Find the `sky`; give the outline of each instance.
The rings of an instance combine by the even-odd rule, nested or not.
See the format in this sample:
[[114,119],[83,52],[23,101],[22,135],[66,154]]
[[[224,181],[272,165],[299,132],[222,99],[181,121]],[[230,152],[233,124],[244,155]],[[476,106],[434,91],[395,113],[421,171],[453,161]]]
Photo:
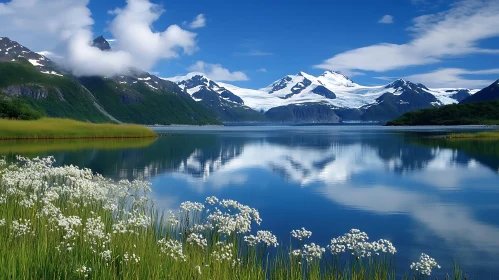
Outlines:
[[[77,75],[114,75],[131,66],[138,67],[162,77],[182,75],[192,71],[203,72],[213,79],[249,88],[262,88],[286,75],[303,71],[316,76],[327,70],[339,71],[362,85],[381,85],[400,78],[422,83],[430,87],[450,87],[481,88],[499,79],[499,0],[389,0],[383,1],[361,0],[338,1],[314,0],[305,1],[261,0],[246,1],[206,0],[177,1],[167,0],[14,0],[8,1],[0,0],[0,36],[7,36],[35,51],[49,51]],[[89,46],[89,41],[100,34],[110,40],[114,51],[110,53],[103,53]]]

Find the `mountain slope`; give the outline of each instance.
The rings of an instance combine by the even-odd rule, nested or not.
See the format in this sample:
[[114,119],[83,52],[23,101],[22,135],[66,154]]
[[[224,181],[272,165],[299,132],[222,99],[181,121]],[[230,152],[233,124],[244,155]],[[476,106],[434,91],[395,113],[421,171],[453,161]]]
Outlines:
[[464,104],[469,103],[488,101],[499,100],[499,80],[496,81],[496,82],[478,92],[460,102]]
[[24,99],[34,108],[48,116],[54,117],[69,118],[77,120],[95,122],[107,122],[112,121],[95,106],[91,95],[74,79],[64,76],[45,74],[41,72],[23,58],[18,58],[17,62],[0,62],[0,98],[20,98]]
[[96,98],[101,105],[114,117],[123,122],[153,125],[154,124],[217,124],[218,122],[207,108],[197,103],[189,96],[182,93],[177,94],[158,88],[155,89],[142,83],[122,84],[117,82],[113,79],[98,77],[81,77],[80,81]]
[[218,84],[200,73],[191,73],[186,76],[173,77],[165,79],[166,80],[174,82],[182,89],[184,93],[189,94],[197,101],[203,104],[214,112],[218,119],[225,122],[237,122],[260,121],[266,121],[265,116],[260,112],[256,111],[245,105],[243,99],[224,87]]
[[[186,94],[174,83],[166,81],[139,69],[129,69],[127,74],[114,77],[93,77],[77,78],[65,71],[45,56],[33,52],[18,43],[7,38],[1,38],[0,43],[0,98],[19,98],[26,99],[31,106],[51,117],[61,117],[94,122],[119,122],[149,124],[219,124],[214,114],[204,106],[195,102],[190,96]],[[112,51],[108,43],[102,36],[93,41],[94,46],[106,51]]]

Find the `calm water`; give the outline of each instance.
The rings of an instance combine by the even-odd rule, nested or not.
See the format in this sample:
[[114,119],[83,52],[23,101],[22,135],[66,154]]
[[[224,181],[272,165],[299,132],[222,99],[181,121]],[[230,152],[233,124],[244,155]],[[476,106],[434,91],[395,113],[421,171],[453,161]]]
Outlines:
[[443,267],[442,271],[451,271],[453,258],[477,279],[499,279],[499,142],[454,142],[450,144],[428,137],[467,129],[450,128],[398,129],[373,126],[315,126],[310,127],[216,127],[200,128],[178,127],[159,130],[170,135],[134,148],[84,147],[74,149],[49,147],[48,151],[16,149],[17,143],[2,152],[12,154],[24,151],[33,155],[55,155],[58,164],[76,164],[114,178],[129,178],[143,177],[153,182],[153,194],[160,208],[175,209],[185,200],[202,201],[208,196],[234,199],[258,209],[263,219],[262,228],[272,230],[285,244],[289,238],[289,231],[303,226],[314,232],[311,241],[326,246],[331,238],[341,235],[354,227],[367,232],[372,239],[386,238],[392,240],[398,250],[397,265],[403,272],[423,251],[436,258]]

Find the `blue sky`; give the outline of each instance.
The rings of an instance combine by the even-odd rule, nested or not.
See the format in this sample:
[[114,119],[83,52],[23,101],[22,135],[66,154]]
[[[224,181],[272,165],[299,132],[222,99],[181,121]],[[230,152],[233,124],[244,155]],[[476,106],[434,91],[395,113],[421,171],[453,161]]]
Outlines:
[[[163,1],[151,0],[155,9],[161,8],[165,11],[151,25],[152,32],[161,33],[170,26],[176,24],[187,31],[195,33],[195,52],[191,48],[188,55],[178,50],[178,56],[165,59],[156,59],[148,65],[152,71],[163,77],[185,74],[193,70],[211,71],[213,79],[226,80],[236,85],[253,88],[263,87],[284,76],[302,71],[319,76],[325,69],[340,71],[350,76],[352,80],[365,85],[383,84],[400,77],[440,87],[481,87],[499,78],[499,31],[497,27],[499,23],[499,1],[475,0],[454,1],[442,0],[401,0],[381,1],[361,0],[339,1],[270,1],[258,0],[250,1],[202,0],[180,1]],[[103,1],[91,0],[86,7],[90,10],[93,23],[89,27],[95,36],[102,34],[107,38],[115,38],[111,24],[117,15],[108,12],[127,5],[126,0],[111,0]],[[200,14],[205,18],[204,24],[198,28],[190,28],[189,24]],[[29,0],[14,0],[1,3],[23,2]],[[217,74],[212,70],[225,70]]]

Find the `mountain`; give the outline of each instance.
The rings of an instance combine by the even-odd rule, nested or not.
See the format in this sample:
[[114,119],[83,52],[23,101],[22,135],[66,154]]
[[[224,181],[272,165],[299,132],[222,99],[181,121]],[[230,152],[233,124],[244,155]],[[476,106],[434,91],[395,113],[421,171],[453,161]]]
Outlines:
[[[93,122],[118,122],[148,124],[219,124],[214,112],[193,100],[190,95],[184,93],[175,83],[166,81],[139,69],[130,69],[124,75],[112,77],[76,77],[64,70],[48,58],[32,51],[16,42],[6,38],[0,38],[0,98],[21,98],[25,100],[34,108],[48,116],[69,118]],[[111,51],[109,44],[102,36],[93,41],[93,45],[107,51]]]
[[[32,107],[49,116],[70,118],[95,122],[118,122],[148,124],[217,124],[221,122],[312,122],[387,121],[413,110],[436,107],[468,100],[477,91],[466,89],[430,89],[423,85],[400,79],[382,86],[363,86],[354,82],[339,72],[327,71],[316,77],[303,72],[286,76],[261,89],[249,89],[211,80],[201,73],[193,73],[183,76],[164,79],[133,67],[121,75],[109,77],[76,77],[41,53],[36,53],[8,38],[0,38],[0,98],[21,98],[27,101]],[[94,47],[104,51],[112,52],[111,44],[103,37],[99,36],[91,43]],[[484,89],[477,98],[490,95],[496,90],[492,89]]]
[[184,93],[189,94],[196,100],[212,110],[221,121],[228,122],[262,121],[267,120],[261,112],[256,111],[245,105],[243,99],[227,89],[200,73],[190,73],[189,75],[170,78],[165,80],[167,80],[175,82],[182,89]]
[[[327,122],[350,121],[385,121],[393,119],[408,111],[457,103],[476,92],[475,90],[463,89],[430,89],[423,85],[400,79],[383,86],[364,86],[357,84],[341,73],[326,70],[322,75],[315,77],[301,71],[295,75],[288,75],[259,90],[243,88],[225,83],[211,81],[200,73],[192,73],[186,76],[169,78],[185,89],[196,98],[202,92],[201,87],[203,86],[215,92],[228,91],[242,100],[245,105],[257,111],[263,112],[268,120],[274,122]],[[202,86],[199,81],[205,81]]]
[[362,119],[366,121],[386,121],[397,117],[409,111],[438,106],[443,105],[434,95],[430,93],[428,88],[421,84],[416,84],[400,79],[385,86],[388,91],[376,99],[375,103],[362,107],[363,112]]
[[92,44],[93,46],[98,48],[103,51],[111,51],[111,47],[108,41],[101,35],[102,36],[100,36],[93,40]]
[[499,80],[498,80],[494,82],[494,83],[478,92],[471,96],[461,101],[462,104],[488,101],[499,100]]

